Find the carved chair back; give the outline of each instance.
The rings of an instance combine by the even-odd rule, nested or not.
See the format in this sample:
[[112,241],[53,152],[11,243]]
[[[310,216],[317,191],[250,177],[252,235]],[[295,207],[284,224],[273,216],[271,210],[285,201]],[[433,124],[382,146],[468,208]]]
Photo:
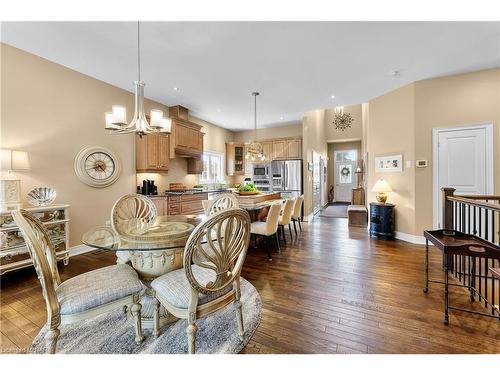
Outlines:
[[156,221],[157,215],[157,210],[154,202],[150,199],[144,196],[136,194],[130,194],[124,196],[117,200],[112,209],[111,214],[111,225],[113,229],[119,233],[120,229],[116,226],[121,222],[129,221],[135,219],[140,220],[145,223],[152,223]]
[[293,211],[292,216],[292,218],[297,219],[300,217],[300,214],[304,199],[304,196],[302,195],[298,197],[297,197],[295,202]]
[[213,199],[209,199],[211,200],[202,200],[202,206],[204,210],[204,212],[207,216],[209,214],[209,210],[211,205],[213,201]]
[[57,261],[56,254],[51,241],[45,228],[41,221],[25,210],[12,211],[12,218],[18,226],[22,234],[38,277],[40,281],[47,308],[48,320],[59,319],[59,304],[56,293],[56,288],[60,283],[60,278],[57,267]]
[[[211,215],[197,226],[188,239],[184,253],[184,268],[187,278],[193,289],[204,294],[215,293],[222,290],[232,283],[239,276],[248,249],[250,238],[250,218],[247,211],[237,208],[230,208]],[[201,283],[193,272],[193,264],[212,272],[213,276],[208,283]]]
[[287,199],[284,205],[283,211],[281,216],[282,224],[286,225],[290,223],[291,219],[292,211],[294,207],[296,199]]
[[231,208],[238,208],[239,204],[237,198],[231,193],[224,193],[213,199],[208,210],[208,214],[209,216],[213,215],[219,211]]

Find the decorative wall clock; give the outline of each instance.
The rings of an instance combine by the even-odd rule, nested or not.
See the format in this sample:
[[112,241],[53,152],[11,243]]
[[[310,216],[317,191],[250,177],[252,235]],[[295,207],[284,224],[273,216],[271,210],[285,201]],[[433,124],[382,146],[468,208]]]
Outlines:
[[114,183],[119,177],[121,170],[119,159],[113,152],[108,149],[103,147],[96,146],[94,147],[86,147],[79,152],[75,158],[74,163],[74,169],[76,174],[81,181],[86,184],[93,187],[105,187]]

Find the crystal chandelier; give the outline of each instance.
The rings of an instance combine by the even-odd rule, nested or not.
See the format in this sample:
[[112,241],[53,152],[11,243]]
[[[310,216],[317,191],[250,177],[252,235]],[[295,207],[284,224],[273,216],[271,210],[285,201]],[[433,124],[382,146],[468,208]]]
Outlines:
[[253,92],[251,96],[254,96],[254,138],[252,142],[247,146],[246,154],[245,158],[253,162],[257,160],[263,161],[267,157],[264,155],[263,148],[262,144],[257,141],[257,97],[259,94],[259,92]]
[[141,81],[140,52],[140,24],[138,20],[137,25],[137,54],[138,80],[134,81],[135,89],[135,103],[134,114],[131,122],[127,124],[126,107],[119,105],[112,105],[112,112],[105,112],[105,129],[110,131],[110,134],[124,134],[136,132],[141,137],[146,134],[158,132],[167,133],[171,133],[171,119],[163,117],[163,111],[154,109],[150,113],[150,120],[147,119],[144,109],[144,89],[145,83]]

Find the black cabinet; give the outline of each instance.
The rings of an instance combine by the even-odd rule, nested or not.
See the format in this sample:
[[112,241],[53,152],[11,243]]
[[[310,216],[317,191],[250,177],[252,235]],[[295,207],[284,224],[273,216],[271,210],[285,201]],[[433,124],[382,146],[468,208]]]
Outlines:
[[372,202],[370,205],[370,235],[376,236],[384,238],[394,238],[395,218],[395,204],[385,203]]

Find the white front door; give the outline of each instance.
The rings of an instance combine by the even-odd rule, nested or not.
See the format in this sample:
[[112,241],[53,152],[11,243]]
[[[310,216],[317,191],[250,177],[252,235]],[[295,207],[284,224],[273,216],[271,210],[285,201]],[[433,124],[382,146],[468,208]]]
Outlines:
[[492,136],[488,137],[489,126],[479,126],[470,128],[450,129],[436,129],[434,135],[435,148],[437,159],[434,166],[437,177],[437,187],[435,184],[434,199],[435,203],[434,224],[437,228],[442,227],[442,206],[441,187],[451,187],[456,189],[455,195],[479,195],[492,194]]
[[355,173],[357,165],[357,150],[348,150],[346,151],[336,151],[334,154],[335,159],[334,170],[334,181],[335,185],[334,190],[334,200],[338,202],[350,202],[352,197],[352,191],[357,185],[356,177]]

